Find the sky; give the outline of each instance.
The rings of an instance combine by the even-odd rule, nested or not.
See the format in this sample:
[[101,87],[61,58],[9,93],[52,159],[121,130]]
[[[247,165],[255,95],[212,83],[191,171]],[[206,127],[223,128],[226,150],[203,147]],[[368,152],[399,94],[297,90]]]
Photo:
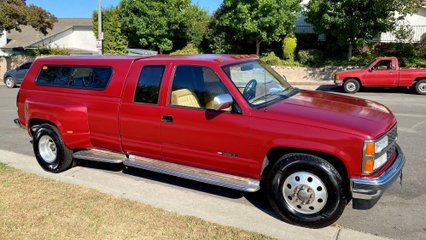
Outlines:
[[[97,9],[98,0],[26,0],[27,4],[29,5],[31,4],[36,5],[50,12],[59,18],[88,18],[92,16],[92,12]],[[193,3],[199,3],[200,6],[207,10],[211,13],[218,8],[222,1],[223,0],[192,0]],[[102,8],[119,5],[118,4],[120,0],[102,0]]]

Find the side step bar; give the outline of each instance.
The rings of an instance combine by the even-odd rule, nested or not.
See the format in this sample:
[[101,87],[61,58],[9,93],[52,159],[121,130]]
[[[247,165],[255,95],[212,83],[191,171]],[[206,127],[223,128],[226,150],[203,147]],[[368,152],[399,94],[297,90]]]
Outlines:
[[215,185],[247,192],[254,192],[260,190],[260,182],[255,179],[246,178],[228,174],[206,170],[168,162],[130,155],[128,159],[125,154],[96,149],[91,149],[87,150],[83,150],[73,153],[73,158],[94,161],[117,164],[118,163],[122,163],[127,166],[131,167],[138,168],[183,178]]
[[223,173],[206,170],[173,163],[162,161],[131,155],[128,160],[124,161],[124,165],[131,167],[139,168],[183,178],[197,181],[202,182],[209,184],[215,185],[247,192],[254,192],[260,190],[260,181],[253,179],[240,177]]
[[115,164],[119,163],[123,163],[127,158],[124,154],[107,151],[98,149],[90,149],[88,150],[83,150],[73,153],[73,158],[87,160],[100,162],[111,163],[115,163]]

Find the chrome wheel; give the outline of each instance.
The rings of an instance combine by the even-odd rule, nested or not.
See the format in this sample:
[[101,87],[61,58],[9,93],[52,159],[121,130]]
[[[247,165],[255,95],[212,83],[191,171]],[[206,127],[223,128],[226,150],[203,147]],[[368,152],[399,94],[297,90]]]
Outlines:
[[285,200],[290,207],[296,211],[300,213],[307,214],[313,214],[318,212],[323,209],[327,202],[328,196],[327,190],[325,185],[321,179],[314,174],[307,172],[303,171],[299,171],[292,174],[287,177],[284,182],[282,189],[283,195]]
[[5,83],[8,88],[13,88],[15,84],[13,79],[9,77],[7,78]]
[[49,163],[53,163],[56,159],[57,155],[57,148],[55,143],[51,137],[47,135],[43,135],[40,139],[38,143],[38,147],[40,155],[45,162],[51,164]]
[[422,82],[418,84],[418,88],[417,86],[419,92],[424,94],[425,92],[426,94],[426,82]]
[[351,82],[348,82],[346,85],[346,90],[349,92],[351,92],[355,91],[357,87],[356,87],[355,83]]

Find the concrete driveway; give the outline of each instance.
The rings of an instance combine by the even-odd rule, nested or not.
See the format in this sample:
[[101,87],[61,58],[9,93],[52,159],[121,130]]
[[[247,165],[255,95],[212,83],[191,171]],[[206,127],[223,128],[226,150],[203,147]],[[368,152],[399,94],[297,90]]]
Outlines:
[[[13,125],[12,121],[16,116],[16,109],[15,100],[18,89],[10,90],[0,86],[0,161],[20,169],[63,181],[87,186],[105,192],[146,203],[183,214],[196,216],[214,222],[259,232],[282,239],[379,239],[373,235],[384,237],[402,239],[423,239],[426,234],[426,151],[426,97],[406,93],[388,91],[383,93],[371,92],[360,93],[355,96],[371,99],[385,104],[393,110],[399,121],[399,142],[406,154],[407,160],[404,175],[404,181],[402,186],[396,183],[387,191],[380,201],[373,209],[366,211],[358,211],[352,210],[350,204],[336,225],[317,230],[306,229],[289,225],[278,220],[267,204],[262,192],[254,193],[244,193],[141,170],[129,169],[123,171],[121,166],[107,164],[84,162],[79,166],[60,174],[52,174],[42,171],[36,162],[27,134]],[[321,88],[328,91],[340,91],[333,88]]]

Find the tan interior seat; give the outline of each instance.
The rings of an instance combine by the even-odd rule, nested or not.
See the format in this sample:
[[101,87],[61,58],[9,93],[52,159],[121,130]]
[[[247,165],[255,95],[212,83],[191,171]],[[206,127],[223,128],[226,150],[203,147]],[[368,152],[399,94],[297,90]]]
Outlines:
[[184,106],[189,107],[200,108],[200,105],[198,100],[195,94],[190,91],[191,90],[185,89],[180,89],[172,92],[172,97],[171,101],[172,105]]

